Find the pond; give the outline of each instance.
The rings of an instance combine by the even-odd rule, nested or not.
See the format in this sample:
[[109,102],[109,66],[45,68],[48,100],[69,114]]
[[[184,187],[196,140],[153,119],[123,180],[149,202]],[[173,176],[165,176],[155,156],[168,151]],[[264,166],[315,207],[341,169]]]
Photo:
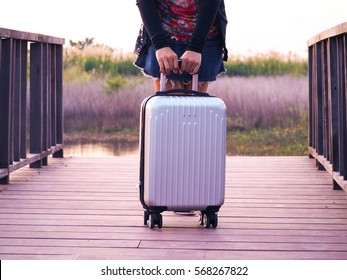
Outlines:
[[64,144],[64,156],[75,156],[94,157],[117,156],[139,156],[139,143],[136,141],[133,142],[119,141],[116,142],[98,143],[70,143],[68,142]]

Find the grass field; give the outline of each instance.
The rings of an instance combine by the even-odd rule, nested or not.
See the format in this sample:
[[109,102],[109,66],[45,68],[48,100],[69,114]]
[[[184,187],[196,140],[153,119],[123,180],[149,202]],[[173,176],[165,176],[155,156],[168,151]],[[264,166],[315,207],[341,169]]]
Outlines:
[[[308,95],[307,60],[300,58],[291,53],[285,54],[274,52],[263,54],[258,54],[251,57],[235,57],[231,55],[225,66],[228,72],[220,76],[217,82],[212,83],[209,87],[209,93],[218,96],[223,99],[227,106],[228,120],[228,138],[227,149],[229,155],[305,155],[307,148],[307,113]],[[140,105],[143,99],[153,93],[153,85],[151,80],[142,76],[141,72],[132,64],[135,58],[133,54],[119,52],[104,45],[94,45],[92,40],[86,40],[85,44],[72,46],[64,50],[64,97],[65,139],[66,143],[79,141],[92,142],[138,141],[138,132]]]
[[[221,77],[218,81],[211,84],[209,92],[223,99],[227,105],[228,117],[228,155],[305,155],[307,148],[307,98],[308,86],[307,77],[281,76],[273,77]],[[114,141],[118,139],[133,141],[137,141],[140,105],[143,99],[153,93],[152,81],[146,78],[136,76],[127,78],[128,86],[111,92],[105,89],[105,80],[95,79],[83,82],[66,84],[64,90],[64,105],[66,140],[71,141],[82,138],[86,141],[90,140],[97,141]]]

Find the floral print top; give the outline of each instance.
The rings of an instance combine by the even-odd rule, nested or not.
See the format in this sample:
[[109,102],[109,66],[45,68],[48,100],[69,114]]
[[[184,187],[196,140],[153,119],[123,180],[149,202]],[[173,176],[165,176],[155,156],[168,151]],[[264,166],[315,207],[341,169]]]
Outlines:
[[[157,0],[159,14],[162,20],[162,26],[165,31],[169,34],[170,38],[185,42],[189,40],[194,30],[196,25],[197,17],[199,10],[199,6],[202,0]],[[218,32],[218,25],[216,21],[215,21],[208,34],[208,39],[212,39],[213,37],[217,36]]]

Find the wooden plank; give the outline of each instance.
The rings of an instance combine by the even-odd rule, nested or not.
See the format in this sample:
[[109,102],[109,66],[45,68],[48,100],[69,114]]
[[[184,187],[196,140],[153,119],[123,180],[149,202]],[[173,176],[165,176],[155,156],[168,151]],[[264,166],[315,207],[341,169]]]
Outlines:
[[250,260],[303,260],[346,260],[347,256],[346,252],[328,252],[296,251],[278,251],[274,252],[266,250],[253,252],[247,251],[220,251],[216,250],[206,252],[205,257],[206,259],[225,260],[241,260],[245,259]]
[[302,230],[272,230],[268,229],[264,230],[250,230],[240,228],[232,229],[215,230],[213,231],[205,230],[200,227],[193,228],[191,225],[183,230],[178,227],[171,227],[165,228],[165,235],[163,231],[151,230],[143,226],[132,227],[131,231],[125,227],[92,226],[94,227],[71,225],[50,226],[48,225],[4,225],[2,234],[0,238],[4,240],[15,239],[39,239],[44,237],[47,239],[82,240],[86,239],[91,240],[107,240],[111,239],[132,240],[146,240],[185,241],[192,239],[207,242],[247,242],[286,243],[300,242],[307,243],[316,243],[345,244],[347,239],[346,232],[338,231],[338,235],[331,231],[316,230],[308,233]]
[[[203,250],[210,251],[259,251],[265,251],[269,249],[269,244],[263,242],[259,243],[251,242],[222,242],[178,241],[144,241],[134,240],[132,241],[124,240],[51,240],[23,239],[21,240],[14,239],[10,240],[0,240],[0,249],[3,255],[15,252],[21,254],[31,252],[35,249],[35,252],[41,254],[47,254],[51,247],[56,248],[55,253],[61,254],[82,253],[94,250],[98,250],[106,252],[110,248],[117,250],[125,248],[151,249],[156,250],[164,249],[167,250],[182,250],[199,251]],[[347,254],[347,245],[320,243],[279,243],[271,242],[273,252],[281,251],[310,252],[335,252],[343,254]]]
[[190,227],[181,228],[177,227],[169,227],[162,231],[157,230],[152,232],[145,227],[146,231],[141,231],[144,227],[137,227],[132,231],[122,231],[122,228],[115,228],[111,231],[107,232],[108,229],[99,227],[99,231],[93,233],[91,228],[84,227],[85,231],[72,231],[66,226],[58,232],[53,232],[54,228],[61,228],[51,226],[47,232],[39,232],[40,227],[35,231],[21,232],[9,231],[7,233],[0,233],[3,240],[6,244],[10,244],[12,239],[35,239],[39,240],[43,239],[49,242],[49,240],[140,240],[155,241],[159,244],[163,241],[182,241],[182,242],[198,240],[202,242],[242,242],[267,243],[267,248],[270,252],[273,248],[273,243],[313,243],[338,244],[342,245],[346,243],[346,237],[341,237],[345,232],[339,234],[335,234],[327,231],[312,231],[306,234],[304,230],[262,230],[264,231],[239,229],[231,230],[223,229],[224,234],[211,234],[204,229],[198,228],[194,230]]
[[[273,204],[269,200],[243,199],[226,199],[224,207],[222,213],[232,212],[234,207],[239,208],[278,208],[317,209],[346,209],[345,201],[336,201],[332,202],[324,199],[321,205],[318,201],[310,201],[305,204],[305,201],[299,202],[295,200],[279,201]],[[23,200],[17,201],[8,200],[3,202],[0,208],[0,213],[50,213],[54,213],[55,207],[50,205],[49,201],[45,201],[41,203],[41,208],[37,208],[38,201],[28,201],[23,203]],[[103,199],[98,199],[98,202],[92,201],[94,208],[91,210],[104,209],[119,209],[132,206],[138,208],[139,199],[129,196],[132,194],[121,194],[120,192],[114,204],[109,203],[105,204]],[[64,200],[64,205],[77,210],[84,210],[83,208],[84,202],[75,200],[70,203],[65,201]],[[66,207],[60,207],[56,213],[62,213]],[[88,207],[89,210],[92,207]],[[44,211],[48,209],[48,212]]]
[[[221,209],[220,214],[224,213],[230,216],[257,217],[280,218],[290,217],[305,218],[332,218],[347,219],[347,213],[346,209],[329,209],[325,208],[321,209],[309,209],[277,208],[239,208],[233,207],[230,211],[226,212]],[[69,217],[67,218],[71,219],[79,219],[81,215],[74,215],[73,213],[64,215],[65,214],[27,214],[23,213],[17,214],[6,213],[4,214],[0,214],[0,221],[3,219],[30,219],[34,220],[41,219],[57,219]],[[142,207],[131,208],[133,207],[127,208],[126,202],[123,207],[116,208],[117,213],[128,213],[128,211],[133,210],[129,213],[136,211],[136,213],[142,213]],[[84,215],[84,218],[92,217],[98,219],[98,215]],[[139,205],[139,202],[135,204]]]
[[[213,251],[199,250],[171,250],[169,251],[165,249],[128,249],[120,253],[121,252],[106,252],[103,256],[103,260],[141,260],[145,259],[156,260],[213,260],[345,260],[347,255],[343,252],[307,252],[285,251],[279,251],[275,252],[267,251],[225,251],[217,250]],[[99,255],[91,252],[89,254],[76,256],[75,259],[99,260]],[[325,257],[322,257],[323,253]]]
[[95,248],[136,248],[139,246],[140,240],[118,239],[105,239],[99,240],[91,239],[78,239],[80,240],[72,239],[31,239],[29,238],[25,239],[21,239],[8,238],[4,239],[0,239],[0,251],[3,252],[13,249],[9,247],[15,247],[19,246],[24,247],[29,247],[33,246],[42,247],[72,247]]
[[56,37],[49,36],[41,34],[35,33],[26,32],[15,30],[3,28],[0,28],[0,37],[5,38],[11,38],[35,42],[40,42],[56,44],[64,45],[65,41],[65,39]]
[[[182,249],[163,249],[119,248],[114,248],[111,253],[109,249],[102,248],[64,247],[26,247],[16,246],[3,249],[2,254],[34,254],[47,255],[54,250],[56,254],[63,255],[74,255],[76,259],[80,258],[85,259],[100,259],[100,255],[105,257],[102,259],[169,259],[190,259],[194,260],[199,259],[209,259],[213,256],[217,259],[230,259],[240,259],[235,256],[243,256],[243,259],[251,259],[256,256],[264,259],[279,258],[283,258],[284,256],[288,259],[346,259],[346,252],[323,252],[319,251],[315,252],[305,251],[282,251],[268,252],[267,250],[263,251],[250,251],[246,250],[242,251],[220,250],[210,250],[212,251],[201,249],[194,250]],[[322,254],[324,254],[325,258],[322,258]]]
[[309,40],[308,39],[307,45],[310,46],[314,45],[315,44],[320,41],[324,40],[330,37],[332,37],[345,33],[347,33],[347,22],[345,22],[340,24],[326,30],[318,34]]
[[[283,235],[288,231],[293,230],[293,233],[300,234],[305,234],[305,231],[316,231],[318,235],[330,234],[331,235],[337,235],[346,234],[345,225],[325,224],[286,224],[264,223],[232,223],[232,218],[219,223],[218,228],[222,230],[236,230],[241,228],[247,231],[253,231],[259,234],[268,229],[273,234],[277,234],[281,230]],[[2,221],[1,225],[4,223],[7,225],[30,225],[35,226],[46,225],[59,227],[62,226],[78,226],[95,227],[99,226],[114,227],[126,227],[130,228],[143,226],[143,220],[138,219],[139,215],[135,216],[128,216],[120,220],[119,219],[109,220],[105,219],[101,220],[76,220],[66,219],[51,221],[53,220],[41,220],[31,221],[33,220],[17,221],[12,220]],[[177,220],[164,219],[165,224],[165,228],[175,227],[180,228],[199,228],[201,233],[205,233],[203,228],[198,225],[197,221]],[[5,236],[0,233],[0,236],[7,237]]]
[[69,255],[49,254],[45,254],[47,255],[31,253],[29,254],[0,254],[0,259],[3,260],[57,260],[70,260],[75,258],[75,256],[73,255]]
[[292,242],[271,242],[267,243],[263,242],[212,242],[205,242],[195,241],[189,240],[191,241],[162,241],[159,243],[155,241],[141,241],[139,248],[149,248],[153,249],[157,248],[166,249],[186,249],[195,250],[199,249],[210,250],[240,251],[238,250],[246,251],[259,251],[268,250],[271,244],[272,251],[324,251],[343,252],[347,254],[347,244],[314,243]]

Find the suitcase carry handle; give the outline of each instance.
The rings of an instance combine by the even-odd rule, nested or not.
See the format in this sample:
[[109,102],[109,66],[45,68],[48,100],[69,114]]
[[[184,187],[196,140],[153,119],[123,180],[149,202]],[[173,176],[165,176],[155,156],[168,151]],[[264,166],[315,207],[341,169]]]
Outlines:
[[[180,96],[210,96],[208,93],[200,92],[192,90],[186,89],[170,89],[172,90],[160,91],[156,92],[156,96],[167,96],[171,95]],[[184,95],[181,94],[183,93]]]
[[192,90],[186,89],[176,89],[166,90],[166,75],[162,73],[160,75],[160,91],[155,94],[160,95],[169,95],[173,94],[174,95],[176,94],[180,94],[184,93],[185,95],[202,96],[209,96],[209,94],[208,93],[200,92],[198,90],[198,74],[193,75],[192,78]]

